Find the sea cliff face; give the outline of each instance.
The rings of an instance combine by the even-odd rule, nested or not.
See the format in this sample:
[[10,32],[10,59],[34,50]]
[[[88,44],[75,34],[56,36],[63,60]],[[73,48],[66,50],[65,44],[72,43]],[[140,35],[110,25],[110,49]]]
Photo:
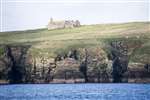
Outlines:
[[102,48],[98,47],[90,48],[78,48],[69,50],[67,53],[63,54],[59,54],[55,57],[53,58],[39,57],[35,57],[30,54],[29,50],[31,46],[27,45],[1,45],[0,48],[0,83],[13,83],[11,84],[18,83],[85,83],[83,82],[90,83],[111,83],[115,82],[120,83],[124,82],[143,83],[149,83],[150,81],[150,74],[148,70],[144,66],[144,64],[138,63],[129,63],[129,56],[127,55],[128,49],[123,42],[115,42],[110,44],[109,52],[107,52]]

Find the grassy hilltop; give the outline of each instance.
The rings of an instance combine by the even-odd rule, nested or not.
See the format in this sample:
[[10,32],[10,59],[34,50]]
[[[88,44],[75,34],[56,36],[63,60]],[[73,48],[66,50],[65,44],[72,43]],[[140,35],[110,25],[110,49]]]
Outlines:
[[109,42],[115,40],[124,40],[126,41],[133,46],[139,45],[139,49],[138,47],[134,52],[134,55],[130,58],[134,61],[141,61],[145,62],[150,61],[150,22],[134,22],[130,23],[110,24],[104,24],[88,25],[84,25],[80,27],[76,28],[61,29],[53,30],[41,29],[33,30],[21,31],[5,32],[1,32],[0,35],[0,44],[10,44],[17,45],[15,44],[24,45],[31,45],[30,51],[33,55],[37,56],[42,54],[50,57],[54,57],[59,53],[68,51],[69,49],[82,47],[90,47],[99,46],[106,49]]

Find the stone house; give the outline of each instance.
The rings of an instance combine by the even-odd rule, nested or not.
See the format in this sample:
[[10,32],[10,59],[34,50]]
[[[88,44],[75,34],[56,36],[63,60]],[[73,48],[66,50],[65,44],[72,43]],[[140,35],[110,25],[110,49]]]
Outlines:
[[47,28],[49,29],[47,30],[57,29],[70,28],[79,27],[80,25],[80,23],[77,19],[76,21],[70,20],[65,20],[53,21],[53,19],[51,18],[49,23],[48,24]]

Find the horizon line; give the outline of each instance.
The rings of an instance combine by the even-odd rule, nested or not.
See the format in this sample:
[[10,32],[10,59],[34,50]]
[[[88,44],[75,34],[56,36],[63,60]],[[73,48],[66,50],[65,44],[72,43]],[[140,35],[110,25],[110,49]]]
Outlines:
[[[128,22],[112,22],[108,23],[110,22],[106,23],[108,22],[104,23],[90,24],[81,24],[81,26],[88,25],[97,25],[110,24],[120,24],[133,23],[150,23],[150,21],[130,21]],[[43,29],[47,29],[46,25],[44,26],[43,26],[35,28],[21,29],[17,30],[13,30],[11,31],[11,30],[9,31],[5,30],[7,31],[3,30],[5,31],[0,31],[0,33],[6,32],[16,32],[25,31],[36,30]]]

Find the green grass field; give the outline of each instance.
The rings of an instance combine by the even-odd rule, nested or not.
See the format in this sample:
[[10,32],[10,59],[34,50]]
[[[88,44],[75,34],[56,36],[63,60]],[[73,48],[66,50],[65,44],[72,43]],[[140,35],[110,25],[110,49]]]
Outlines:
[[136,48],[138,49],[134,51],[133,57],[132,55],[131,59],[136,62],[138,61],[145,62],[150,62],[150,22],[134,22],[130,23],[110,24],[85,25],[77,28],[60,29],[54,30],[40,29],[34,30],[7,32],[1,32],[0,35],[0,44],[9,44],[18,45],[16,44],[23,45],[31,45],[30,51],[33,55],[37,56],[41,54],[43,55],[45,54],[46,56],[53,57],[57,54],[61,52],[64,52],[72,48],[87,47],[96,46],[107,47],[109,41],[118,40],[124,40],[128,41],[128,43],[133,45],[133,46],[137,45],[141,45],[140,48]]

